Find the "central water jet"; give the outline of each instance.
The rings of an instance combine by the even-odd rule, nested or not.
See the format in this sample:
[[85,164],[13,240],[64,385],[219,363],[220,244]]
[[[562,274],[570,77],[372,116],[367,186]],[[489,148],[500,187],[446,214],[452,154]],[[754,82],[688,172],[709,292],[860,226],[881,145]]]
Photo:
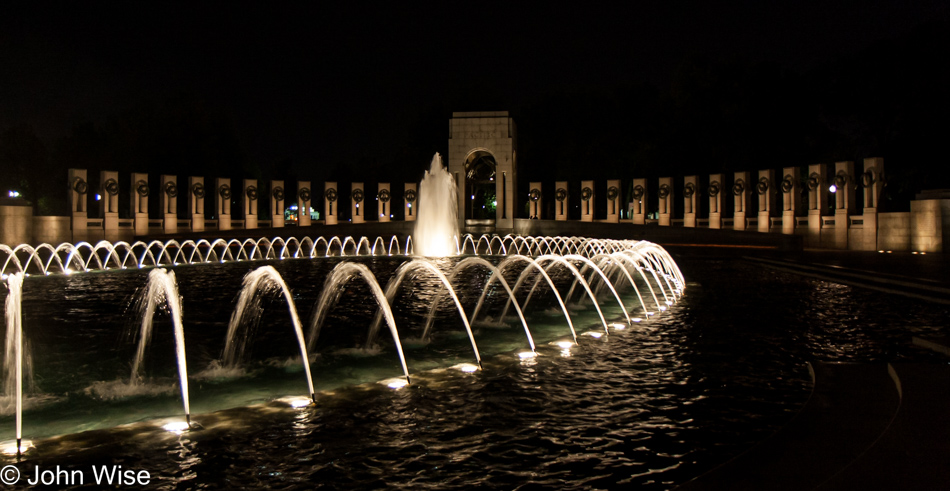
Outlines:
[[458,228],[457,187],[454,178],[443,166],[440,154],[436,152],[430,166],[419,186],[419,208],[413,238],[414,254],[433,257],[454,255],[458,253]]

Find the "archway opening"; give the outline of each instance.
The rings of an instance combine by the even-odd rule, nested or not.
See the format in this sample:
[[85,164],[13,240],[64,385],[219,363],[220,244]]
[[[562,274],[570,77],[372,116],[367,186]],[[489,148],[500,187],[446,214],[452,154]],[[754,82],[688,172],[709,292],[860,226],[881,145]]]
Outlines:
[[498,205],[496,193],[496,171],[497,165],[495,159],[488,151],[476,151],[469,155],[465,163],[465,208],[467,220],[494,221],[496,217],[496,209]]

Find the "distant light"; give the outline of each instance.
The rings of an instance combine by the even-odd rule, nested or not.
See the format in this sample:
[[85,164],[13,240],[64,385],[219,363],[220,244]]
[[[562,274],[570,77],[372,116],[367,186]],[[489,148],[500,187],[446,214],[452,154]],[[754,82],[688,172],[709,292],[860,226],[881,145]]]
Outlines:
[[471,195],[471,199],[474,199],[476,197],[473,195]]
[[925,255],[927,253],[923,251],[920,252],[921,255]]
[[892,252],[893,251],[889,250],[885,252],[888,254],[891,254]]
[[886,251],[882,250],[877,251],[880,253],[884,253]]
[[497,201],[494,201],[492,202],[493,206],[497,206]]
[[100,194],[96,194],[95,196],[95,200],[98,201],[102,200],[101,199],[101,195]]
[[8,193],[9,197],[16,198],[20,197],[21,195],[18,191],[12,190],[11,189]]
[[836,185],[832,184],[829,188],[829,191],[832,193],[836,193],[837,189]]

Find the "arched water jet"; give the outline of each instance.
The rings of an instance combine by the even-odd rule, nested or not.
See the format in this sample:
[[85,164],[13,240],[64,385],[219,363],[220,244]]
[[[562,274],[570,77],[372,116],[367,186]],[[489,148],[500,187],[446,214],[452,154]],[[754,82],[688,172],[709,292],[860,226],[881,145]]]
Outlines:
[[233,313],[229,324],[226,343],[223,355],[224,366],[232,368],[236,366],[244,346],[243,342],[239,344],[234,340],[238,328],[245,313],[254,301],[259,302],[259,291],[269,288],[279,288],[286,300],[302,357],[302,362],[306,376],[311,399],[316,398],[309,363],[308,351],[305,343],[301,325],[293,298],[286,284],[278,272],[271,266],[262,266],[246,275],[242,285],[242,289],[237,306]]
[[154,314],[158,305],[165,303],[169,308],[172,319],[176,348],[180,386],[186,420],[190,426],[190,409],[185,342],[182,322],[181,301],[174,272],[168,272],[164,269],[154,269],[149,274],[147,288],[143,294],[146,301],[136,354],[131,375],[130,384],[135,385],[142,380],[141,366],[145,355],[145,350],[151,338]]
[[[505,259],[504,265],[515,264],[519,262],[525,262],[529,265],[522,271],[514,288],[506,289],[509,293],[509,298],[513,300],[513,291],[518,289],[529,268],[533,268],[538,271],[539,275],[546,281],[554,294],[570,329],[575,345],[577,342],[577,338],[575,329],[567,308],[553,281],[544,269],[532,258],[520,255],[514,255]],[[487,284],[472,316],[473,321],[483,304],[487,290]],[[507,285],[501,273],[501,269],[495,266],[492,271]],[[527,300],[524,306],[521,306],[519,310],[524,311],[527,305]]]
[[[478,257],[473,257],[461,261],[453,270],[453,278],[456,273],[464,269],[470,265],[478,265],[489,268],[493,273],[484,288],[488,287],[492,281],[499,281],[509,296],[509,301],[514,301],[513,292],[502,276],[498,273],[498,269],[483,259]],[[536,350],[535,344],[526,320],[520,307],[515,303],[517,313],[525,331],[532,353]],[[440,295],[431,307],[426,326],[423,335],[424,339],[427,336],[433,322],[435,310],[439,302]],[[443,280],[443,287],[448,289],[453,298],[459,306],[460,311],[464,317],[464,311],[462,311],[453,287],[452,288],[450,280]],[[472,316],[470,321],[466,321],[467,328],[469,323],[474,321],[477,311]],[[443,274],[441,278],[445,278]],[[472,341],[474,344],[474,337]]]
[[[551,255],[544,255],[536,258],[536,262],[540,265],[545,262],[551,262],[565,266],[574,276],[575,283],[579,281],[591,300],[605,329],[605,333],[609,334],[608,325],[596,297],[590,288],[587,281],[574,265],[567,261],[564,257]],[[569,298],[569,295],[565,298]]]
[[393,338],[406,379],[408,384],[410,378],[403,350],[394,318],[389,304],[373,273],[364,264],[344,262],[337,265],[330,273],[324,283],[324,288],[317,305],[311,326],[306,348],[302,347],[305,352],[312,348],[319,335],[324,320],[330,307],[338,301],[341,290],[340,286],[353,276],[357,275],[361,277],[370,289],[377,302],[378,308],[382,310]]
[[[567,260],[575,260],[583,262],[585,266],[585,269],[589,267],[605,284],[611,292],[621,308],[629,325],[633,323],[627,310],[613,285],[600,268],[589,259],[583,256],[576,254],[568,255],[562,257]],[[571,294],[569,291],[568,297],[569,299]],[[584,276],[582,272],[580,277]],[[573,291],[573,285],[570,291]]]
[[[450,282],[442,272],[427,260],[421,259],[415,259],[401,265],[387,284],[386,289],[386,298],[387,304],[391,305],[395,295],[407,274],[417,269],[424,269],[430,272],[440,280],[443,290],[448,289],[455,304],[470,340],[479,367],[481,367],[481,359],[468,318]],[[367,342],[367,348],[377,334],[381,320],[381,312],[378,311],[371,328]],[[433,312],[439,300],[435,300],[421,339],[427,338]]]

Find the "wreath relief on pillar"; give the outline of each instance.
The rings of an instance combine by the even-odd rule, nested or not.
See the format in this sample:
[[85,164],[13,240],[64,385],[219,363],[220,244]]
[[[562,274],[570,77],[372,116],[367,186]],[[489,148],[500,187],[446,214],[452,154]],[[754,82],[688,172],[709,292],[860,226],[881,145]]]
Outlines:
[[173,181],[169,181],[164,184],[164,191],[166,195],[170,198],[174,198],[178,196],[178,191],[177,184]]
[[106,193],[111,196],[115,196],[119,193],[119,188],[118,184],[115,179],[110,178],[106,180],[103,187]]
[[206,193],[203,183],[198,182],[191,186],[191,191],[194,196],[199,199],[204,198]]
[[695,194],[696,188],[696,186],[693,182],[689,182],[684,185],[683,194],[685,198],[690,198]]
[[588,201],[592,198],[593,192],[591,188],[589,187],[584,187],[581,191],[581,199],[584,201]]

